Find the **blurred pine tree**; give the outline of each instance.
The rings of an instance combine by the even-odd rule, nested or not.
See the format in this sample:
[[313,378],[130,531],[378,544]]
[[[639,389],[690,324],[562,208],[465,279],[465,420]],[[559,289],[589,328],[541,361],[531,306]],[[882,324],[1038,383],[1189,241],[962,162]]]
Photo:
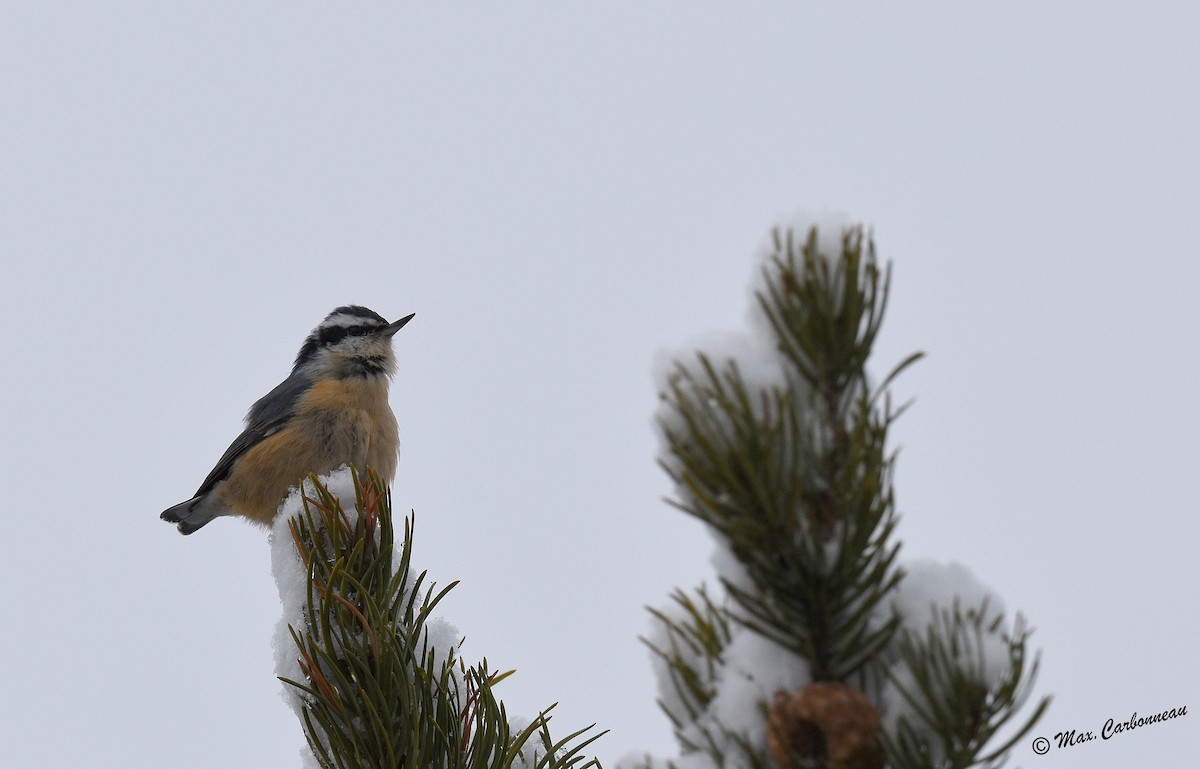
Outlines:
[[[863,767],[962,769],[997,765],[1049,705],[1043,698],[1021,725],[1010,723],[1029,696],[1038,663],[1027,661],[1027,631],[1019,616],[1011,629],[986,605],[960,607],[954,583],[941,585],[943,607],[914,599],[920,608],[904,615],[896,598],[905,591],[892,482],[895,453],[887,449],[888,430],[904,408],[893,408],[888,386],[922,354],[910,354],[874,385],[866,368],[886,310],[891,271],[880,267],[871,238],[858,226],[843,229],[835,240],[813,226],[798,239],[792,231],[776,229],[755,297],[770,360],[715,359],[702,351],[673,365],[665,384],[659,418],[664,447],[660,462],[677,486],[676,507],[709,525],[732,558],[719,576],[724,597],[716,600],[707,590],[673,595],[670,608],[653,612],[656,627],[651,644],[659,672],[662,707],[673,725],[681,753],[677,764],[690,767]],[[1001,745],[989,744],[1009,724]]]

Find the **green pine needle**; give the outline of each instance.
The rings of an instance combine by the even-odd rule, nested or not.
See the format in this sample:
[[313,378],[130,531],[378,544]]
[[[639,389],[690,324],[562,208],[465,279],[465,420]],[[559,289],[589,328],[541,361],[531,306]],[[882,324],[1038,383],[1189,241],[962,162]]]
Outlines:
[[[554,742],[549,736],[547,708],[528,728],[513,734],[503,705],[492,689],[513,672],[491,673],[486,661],[470,667],[457,657],[457,648],[430,649],[426,626],[435,608],[457,583],[439,589],[423,573],[411,576],[412,523],[406,518],[397,549],[388,489],[369,469],[365,482],[355,476],[357,514],[351,518],[328,488],[311,475],[302,512],[289,521],[298,552],[308,571],[308,594],[303,626],[289,628],[305,680],[280,679],[301,693],[303,704],[301,718],[309,746],[323,769],[426,769],[437,766],[446,769],[587,769],[599,763],[580,752],[601,734],[583,738],[592,726]],[[527,753],[537,756],[535,764],[522,763]]]

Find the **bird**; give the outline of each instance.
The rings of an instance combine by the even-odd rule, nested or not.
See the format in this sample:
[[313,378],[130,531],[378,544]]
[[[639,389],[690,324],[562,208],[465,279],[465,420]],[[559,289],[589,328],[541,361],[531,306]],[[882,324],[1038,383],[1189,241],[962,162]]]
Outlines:
[[369,466],[389,485],[398,465],[399,443],[397,422],[388,402],[389,381],[397,370],[391,338],[414,317],[414,313],[391,323],[377,313],[358,304],[336,307],[306,338],[295,359],[290,375],[248,409],[244,431],[233,441],[192,497],[161,512],[160,519],[176,524],[180,534],[190,535],[217,517],[234,515],[268,527],[289,491],[311,473],[325,474],[349,463],[362,473]]

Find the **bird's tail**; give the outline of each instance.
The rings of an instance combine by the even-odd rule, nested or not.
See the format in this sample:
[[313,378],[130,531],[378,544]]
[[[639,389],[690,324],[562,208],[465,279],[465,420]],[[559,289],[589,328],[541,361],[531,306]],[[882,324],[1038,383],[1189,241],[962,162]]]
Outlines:
[[178,531],[182,534],[188,535],[200,529],[209,522],[223,513],[220,505],[210,498],[210,494],[203,494],[171,507],[160,514],[160,518],[165,521],[177,524]]

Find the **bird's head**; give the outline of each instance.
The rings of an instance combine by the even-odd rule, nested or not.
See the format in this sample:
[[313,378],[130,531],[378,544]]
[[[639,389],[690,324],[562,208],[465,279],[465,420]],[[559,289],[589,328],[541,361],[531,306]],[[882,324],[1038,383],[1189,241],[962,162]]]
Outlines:
[[357,376],[391,376],[395,370],[395,361],[392,346],[392,336],[416,315],[411,314],[391,324],[376,312],[362,306],[350,305],[336,308],[310,333],[297,355],[293,372],[302,371],[318,378],[345,378]]

